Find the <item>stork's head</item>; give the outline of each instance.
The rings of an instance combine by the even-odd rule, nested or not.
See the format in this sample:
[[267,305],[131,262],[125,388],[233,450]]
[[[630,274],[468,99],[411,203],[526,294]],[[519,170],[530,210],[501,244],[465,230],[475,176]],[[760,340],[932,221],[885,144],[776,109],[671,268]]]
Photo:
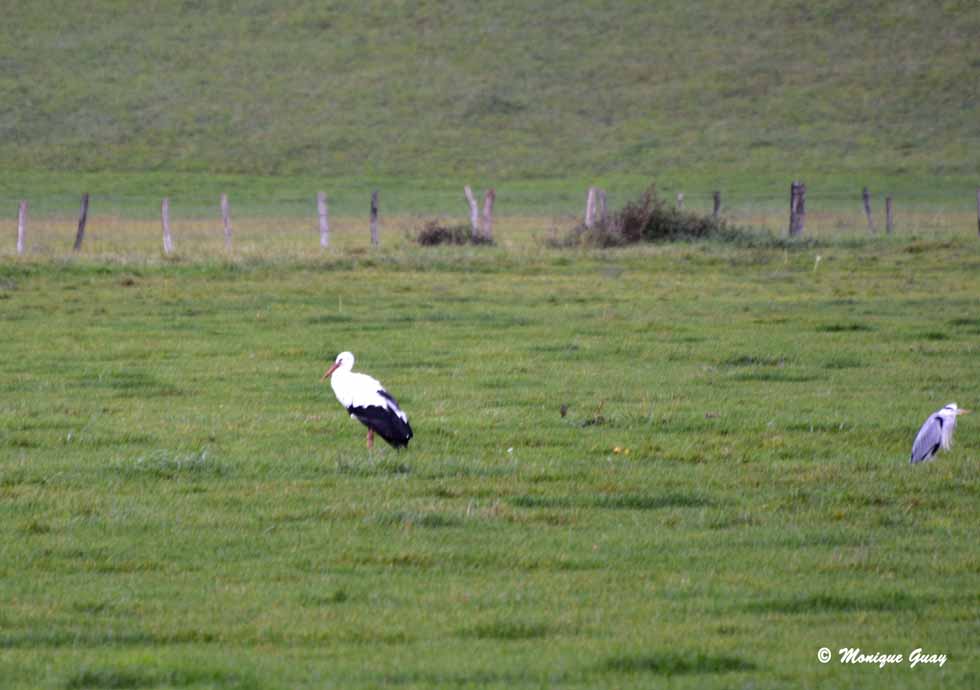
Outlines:
[[337,355],[337,356],[333,364],[325,373],[321,379],[321,381],[326,379],[338,369],[345,372],[350,372],[355,362],[354,355],[350,352],[346,351]]

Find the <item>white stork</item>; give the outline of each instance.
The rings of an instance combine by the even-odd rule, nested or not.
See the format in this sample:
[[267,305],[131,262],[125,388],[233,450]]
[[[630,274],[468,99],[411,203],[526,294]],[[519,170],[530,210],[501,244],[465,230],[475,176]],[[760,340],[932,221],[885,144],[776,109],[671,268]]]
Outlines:
[[355,359],[351,352],[342,352],[320,380],[331,377],[331,386],[338,400],[347,410],[352,418],[356,419],[368,428],[367,445],[369,449],[373,447],[373,440],[375,431],[388,443],[395,448],[406,447],[413,434],[406,414],[401,410],[396,401],[376,379],[364,374],[351,372]]
[[970,410],[960,409],[955,403],[951,403],[929,416],[920,429],[914,441],[910,457],[910,463],[915,464],[932,459],[940,448],[948,451],[952,444],[952,437],[956,424],[958,415],[968,414]]

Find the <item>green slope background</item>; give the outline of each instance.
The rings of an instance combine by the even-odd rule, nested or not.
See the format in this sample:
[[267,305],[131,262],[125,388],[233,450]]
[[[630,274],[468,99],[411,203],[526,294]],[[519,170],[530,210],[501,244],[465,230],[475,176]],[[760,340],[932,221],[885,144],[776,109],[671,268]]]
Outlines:
[[328,180],[355,188],[379,185],[406,189],[419,197],[464,183],[536,188],[541,199],[558,193],[559,181],[600,182],[614,189],[639,190],[651,179],[668,188],[782,198],[795,177],[819,193],[845,196],[864,185],[927,199],[956,197],[968,202],[980,179],[980,120],[978,116],[980,5],[973,0],[942,2],[601,2],[490,2],[366,1],[117,2],[113,0],[61,3],[8,0],[0,37],[0,197],[69,193],[210,195],[214,190],[241,189],[276,197]]

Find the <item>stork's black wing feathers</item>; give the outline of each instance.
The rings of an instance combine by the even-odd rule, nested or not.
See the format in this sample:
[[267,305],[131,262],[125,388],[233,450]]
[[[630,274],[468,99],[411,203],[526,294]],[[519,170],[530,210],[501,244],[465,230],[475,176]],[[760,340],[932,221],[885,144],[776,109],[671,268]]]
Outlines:
[[[399,417],[394,411],[386,407],[376,406],[350,406],[347,411],[360,422],[378,434],[388,443],[395,448],[406,447],[413,434],[410,425]],[[386,399],[391,397],[385,394]]]
[[394,397],[384,389],[378,389],[377,393],[387,400],[389,401],[397,407],[398,407],[398,404]]

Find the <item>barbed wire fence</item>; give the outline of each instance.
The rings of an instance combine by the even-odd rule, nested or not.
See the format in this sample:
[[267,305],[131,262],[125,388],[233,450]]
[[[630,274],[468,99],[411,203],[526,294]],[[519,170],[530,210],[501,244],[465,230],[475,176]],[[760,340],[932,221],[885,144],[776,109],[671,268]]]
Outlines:
[[[134,253],[212,256],[233,252],[304,253],[405,244],[426,222],[436,219],[472,226],[475,234],[485,227],[513,244],[576,222],[590,222],[596,213],[610,211],[633,199],[607,194],[597,187],[537,198],[486,190],[482,212],[468,187],[461,186],[457,196],[443,190],[423,197],[400,194],[386,195],[384,189],[374,190],[369,197],[351,190],[300,192],[265,196],[233,192],[214,198],[193,195],[171,196],[41,194],[30,198],[0,198],[0,256],[62,256],[71,254]],[[941,236],[980,233],[980,188],[975,201],[971,198],[938,200],[926,194],[876,195],[866,188],[851,194],[804,191],[800,199],[795,181],[785,195],[728,194],[723,190],[668,191],[663,195],[667,202],[687,211],[720,217],[736,225],[764,229],[776,234],[828,237],[874,235],[904,237]]]

